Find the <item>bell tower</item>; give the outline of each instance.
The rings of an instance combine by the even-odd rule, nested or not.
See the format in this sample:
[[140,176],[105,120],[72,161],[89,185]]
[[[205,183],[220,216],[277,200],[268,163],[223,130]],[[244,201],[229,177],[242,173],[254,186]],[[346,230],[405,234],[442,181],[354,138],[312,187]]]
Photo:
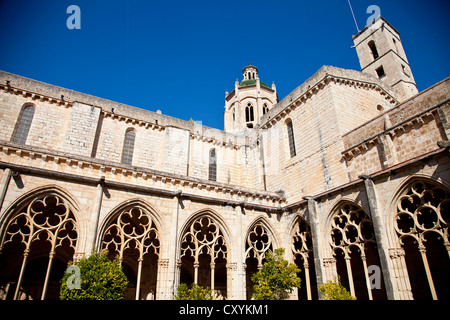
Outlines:
[[398,93],[397,97],[399,101],[403,101],[418,93],[417,87],[398,32],[395,28],[388,23],[385,19],[380,16],[375,20],[373,20],[371,24],[367,26],[352,38],[360,63],[362,72],[374,75],[384,82],[396,89]]
[[234,90],[230,93],[226,92],[225,97],[224,130],[228,132],[235,132],[252,129],[259,124],[259,119],[273,107],[278,101],[275,83],[270,86],[260,80],[258,73],[258,68],[250,64],[242,69],[243,80],[240,82],[236,79]]

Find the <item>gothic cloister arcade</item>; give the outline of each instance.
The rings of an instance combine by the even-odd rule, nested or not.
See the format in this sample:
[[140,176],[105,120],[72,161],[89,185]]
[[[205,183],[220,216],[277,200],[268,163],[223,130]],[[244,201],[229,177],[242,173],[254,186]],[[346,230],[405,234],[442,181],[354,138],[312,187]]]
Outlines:
[[[322,280],[327,281],[337,274],[345,287],[359,299],[386,299],[388,288],[384,273],[380,272],[379,287],[374,287],[373,268],[381,269],[380,250],[371,213],[358,203],[348,200],[340,200],[330,209],[322,238],[327,249],[322,260],[314,260],[314,235],[306,216],[298,214],[282,217],[290,220],[285,239],[264,215],[256,216],[243,230],[242,235],[238,237],[231,232],[230,223],[220,213],[208,208],[193,213],[179,229],[176,251],[177,262],[172,264],[174,277],[170,279],[169,260],[170,236],[163,215],[152,205],[142,199],[132,199],[123,202],[108,212],[102,219],[95,242],[97,251],[108,250],[110,259],[118,258],[129,281],[125,299],[157,299],[169,281],[174,289],[163,297],[169,297],[179,283],[194,283],[212,288],[218,298],[233,299],[239,291],[249,300],[253,291],[252,275],[262,267],[268,250],[286,247],[286,258],[301,268],[302,287],[292,295],[294,299],[318,299],[317,261],[326,261],[330,271]],[[84,219],[77,200],[61,187],[47,186],[32,190],[20,197],[7,208],[2,216],[0,234],[0,299],[59,299],[60,280],[69,261],[81,258],[80,252],[88,252],[92,248],[82,248],[89,234],[89,220]],[[450,192],[448,186],[428,178],[414,177],[401,183],[386,209],[384,224],[386,230],[389,256],[390,280],[398,288],[395,297],[403,299],[444,299],[449,297],[446,289],[450,284],[450,246],[448,228],[450,216]],[[232,287],[241,283],[243,288]],[[238,264],[240,254],[242,266]],[[242,252],[236,252],[240,245]],[[241,282],[235,282],[241,276]]]

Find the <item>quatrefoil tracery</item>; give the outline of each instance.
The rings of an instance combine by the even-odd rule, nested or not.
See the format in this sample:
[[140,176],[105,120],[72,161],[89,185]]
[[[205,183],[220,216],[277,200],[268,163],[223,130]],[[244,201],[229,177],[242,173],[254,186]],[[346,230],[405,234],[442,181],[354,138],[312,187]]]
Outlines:
[[219,258],[226,259],[228,251],[226,242],[219,228],[210,217],[200,217],[193,222],[183,237],[181,248],[181,257],[194,257],[194,263],[198,261],[200,255],[205,254],[211,256],[211,261],[214,261]]
[[47,194],[33,200],[9,221],[1,243],[1,247],[10,242],[16,241],[24,244],[26,249],[29,249],[32,243],[38,241],[47,241],[51,243],[51,251],[60,246],[67,246],[74,249],[76,244],[78,234],[77,233],[76,222],[72,213],[69,207],[62,198],[54,194]]
[[345,204],[340,207],[338,211],[334,216],[331,222],[332,226],[330,243],[334,252],[338,249],[342,249],[346,257],[355,248],[361,255],[364,255],[364,245],[367,243],[375,243],[375,238],[372,225],[372,222],[363,209],[355,205],[349,204]]
[[448,227],[450,219],[450,200],[448,192],[443,188],[424,182],[420,181],[411,185],[405,194],[400,197],[397,206],[396,222],[394,227],[399,237],[400,244],[403,245],[403,241],[405,237],[413,237],[420,247],[426,242],[425,238],[428,233],[433,232],[437,233],[447,247],[450,247]]
[[246,258],[256,258],[258,262],[258,266],[261,267],[267,251],[272,249],[272,242],[269,235],[266,230],[266,229],[261,223],[257,223],[252,229],[249,233],[247,237],[247,243]]
[[298,221],[295,227],[294,232],[292,239],[291,245],[291,249],[294,256],[301,255],[305,261],[309,260],[308,259],[309,253],[312,252],[312,245],[311,230],[309,226],[305,220],[302,219]]
[[152,252],[159,255],[160,247],[159,233],[146,210],[140,207],[136,206],[121,212],[108,227],[104,234],[102,242],[102,248],[106,248],[111,252],[118,252],[120,261],[122,259],[126,249],[136,249],[139,253],[139,258],[141,258],[147,253]]

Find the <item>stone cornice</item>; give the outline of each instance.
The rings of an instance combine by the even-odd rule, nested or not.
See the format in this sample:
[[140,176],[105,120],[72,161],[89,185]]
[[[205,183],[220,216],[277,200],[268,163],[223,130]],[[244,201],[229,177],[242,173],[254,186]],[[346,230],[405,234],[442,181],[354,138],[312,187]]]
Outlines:
[[4,84],[0,84],[0,90],[2,90],[6,93],[23,96],[25,98],[29,98],[35,101],[37,100],[41,102],[47,102],[51,104],[53,103],[59,105],[67,107],[73,107],[73,102],[64,100],[64,96],[61,95],[59,98],[55,97],[52,97],[41,94],[27,90],[11,86],[8,81]]
[[124,115],[119,114],[112,111],[108,111],[102,110],[102,114],[104,118],[107,118],[116,119],[119,121],[123,121],[126,123],[130,123],[131,125],[135,125],[144,127],[147,129],[152,129],[161,131],[165,129],[165,126],[163,125],[158,124],[157,120],[154,122],[152,122],[141,120]]
[[0,140],[0,158],[3,163],[2,168],[10,166],[27,168],[37,171],[45,171],[49,174],[58,174],[95,180],[104,175],[111,185],[120,184],[135,185],[136,188],[145,187],[152,189],[173,192],[181,189],[183,193],[197,199],[203,198],[226,203],[234,204],[244,202],[249,206],[265,206],[273,209],[286,202],[285,198],[275,193],[232,185],[196,178],[168,173],[150,169],[70,154],[62,152],[48,150],[32,146],[24,145]]

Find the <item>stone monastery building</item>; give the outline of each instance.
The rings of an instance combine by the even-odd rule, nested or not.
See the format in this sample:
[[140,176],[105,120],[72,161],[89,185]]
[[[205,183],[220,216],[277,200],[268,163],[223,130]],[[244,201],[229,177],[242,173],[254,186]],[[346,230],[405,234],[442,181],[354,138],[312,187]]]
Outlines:
[[172,299],[179,283],[195,283],[212,288],[218,297],[226,299],[251,299],[253,288],[251,277],[263,264],[268,250],[285,247],[285,257],[301,268],[302,287],[291,294],[293,299],[319,299],[317,286],[340,275],[341,282],[359,299],[448,299],[450,282],[450,244],[449,240],[450,190],[449,138],[450,132],[450,77],[419,93],[397,30],[380,17],[352,38],[361,66],[361,71],[324,66],[279,102],[275,85],[263,83],[255,66],[249,65],[243,69],[243,79],[225,96],[224,131],[62,88],[5,72],[0,72],[0,299],[58,299],[60,282],[68,262],[107,248],[111,257],[118,256],[129,281],[126,299]]

